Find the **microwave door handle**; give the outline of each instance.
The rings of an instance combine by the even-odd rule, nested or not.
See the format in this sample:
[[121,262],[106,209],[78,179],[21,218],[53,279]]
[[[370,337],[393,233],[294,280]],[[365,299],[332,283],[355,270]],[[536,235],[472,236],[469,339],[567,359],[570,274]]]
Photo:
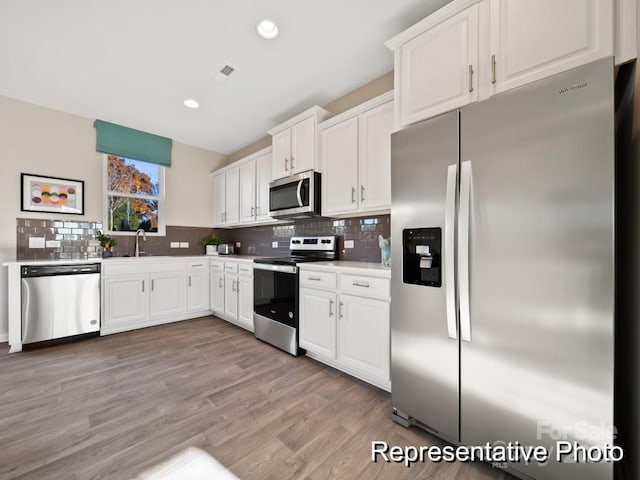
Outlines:
[[305,180],[299,180],[297,188],[297,199],[300,207],[303,207],[303,201],[302,203],[301,193],[303,182]]

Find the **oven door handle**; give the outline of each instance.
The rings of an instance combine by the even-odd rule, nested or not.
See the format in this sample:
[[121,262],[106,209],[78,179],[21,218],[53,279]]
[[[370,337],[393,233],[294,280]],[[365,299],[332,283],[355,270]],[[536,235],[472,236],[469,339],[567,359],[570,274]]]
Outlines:
[[254,270],[264,270],[284,273],[293,274],[297,274],[297,266],[285,265],[278,265],[259,263],[254,263]]
[[297,199],[300,207],[302,207],[304,206],[302,201],[301,192],[302,187],[303,183],[304,180],[299,180],[297,187]]

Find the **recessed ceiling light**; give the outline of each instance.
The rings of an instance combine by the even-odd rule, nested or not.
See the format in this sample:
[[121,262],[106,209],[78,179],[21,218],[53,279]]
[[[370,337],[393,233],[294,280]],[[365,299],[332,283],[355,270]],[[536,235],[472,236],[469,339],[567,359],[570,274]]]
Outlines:
[[265,19],[258,23],[256,28],[259,35],[263,38],[268,40],[275,39],[279,34],[279,30],[276,24],[272,20]]
[[192,99],[187,99],[184,101],[184,105],[189,108],[194,109],[195,109],[199,108],[199,104],[196,100]]

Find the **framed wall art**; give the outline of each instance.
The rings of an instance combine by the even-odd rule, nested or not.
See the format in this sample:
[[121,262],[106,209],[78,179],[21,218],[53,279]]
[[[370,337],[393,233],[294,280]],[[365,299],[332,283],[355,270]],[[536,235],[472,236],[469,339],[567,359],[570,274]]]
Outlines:
[[21,173],[21,211],[44,212],[62,214],[76,214],[80,215],[84,214],[84,181]]

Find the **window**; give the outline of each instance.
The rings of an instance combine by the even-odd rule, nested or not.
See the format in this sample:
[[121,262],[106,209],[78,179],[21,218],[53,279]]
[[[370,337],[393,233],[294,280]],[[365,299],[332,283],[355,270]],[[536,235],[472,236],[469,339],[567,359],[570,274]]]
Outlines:
[[106,230],[110,232],[134,232],[141,228],[147,232],[154,232],[164,235],[163,207],[164,193],[164,167],[155,164],[134,160],[112,155],[105,155],[105,220]]

